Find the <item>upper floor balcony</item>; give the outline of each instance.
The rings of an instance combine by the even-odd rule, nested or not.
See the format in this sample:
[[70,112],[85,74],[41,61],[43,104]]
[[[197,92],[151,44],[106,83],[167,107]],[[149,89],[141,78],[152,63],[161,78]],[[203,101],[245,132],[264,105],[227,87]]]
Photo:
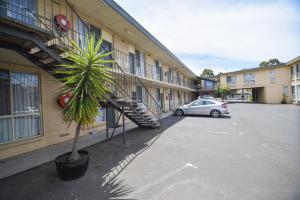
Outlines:
[[40,35],[51,34],[51,29],[50,31],[48,27],[53,27],[53,23],[51,18],[48,18],[44,15],[38,13],[37,7],[37,0],[27,1],[24,0],[22,1],[4,0],[0,0],[0,22],[7,25],[23,29],[25,31],[33,32]]
[[293,80],[300,79],[300,72],[296,72],[295,75],[293,72],[291,75],[291,79]]
[[[59,46],[61,48],[72,48],[71,40],[76,41],[79,45],[84,45],[85,38],[87,33],[95,32],[96,37],[101,38],[101,30],[85,21],[78,16],[71,6],[66,1],[61,0],[59,5],[57,5],[51,1],[43,1],[33,0],[27,1],[0,0],[0,22],[8,26],[17,27],[19,31],[33,32],[46,35],[44,41],[48,47],[55,45]],[[104,41],[101,50],[108,52],[113,51],[112,57],[124,71],[131,74],[165,83],[192,88],[192,86],[180,80],[175,81],[175,76],[168,73],[164,77],[162,67],[158,65],[149,64],[144,56],[138,56],[133,53],[128,54],[113,48],[113,44],[107,41]]]
[[128,54],[125,53],[116,49],[113,49],[114,54],[113,52],[114,58],[115,60],[122,69],[126,72],[132,74],[134,74],[142,78],[145,78],[150,79],[164,83],[168,83],[171,84],[185,87],[189,88],[194,89],[193,86],[186,81],[182,81],[178,78],[176,79],[168,72],[166,72],[166,76],[164,76],[163,71],[160,67],[147,63],[148,62],[144,59],[146,58],[141,59],[134,56],[136,55],[130,53]]
[[236,82],[227,82],[227,86],[230,87],[236,87]]

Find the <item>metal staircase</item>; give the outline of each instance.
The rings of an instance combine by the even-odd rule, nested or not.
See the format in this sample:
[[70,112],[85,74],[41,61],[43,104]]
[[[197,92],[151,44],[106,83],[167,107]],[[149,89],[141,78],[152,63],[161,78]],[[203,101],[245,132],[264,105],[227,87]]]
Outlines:
[[[4,0],[0,0],[0,47],[14,50],[29,60],[36,65],[42,68],[54,76],[53,71],[58,65],[68,61],[64,52],[63,49],[72,47],[70,39],[77,41],[81,34],[73,30],[70,30],[66,33],[59,32],[56,30],[52,20],[47,19],[34,13],[29,10],[23,8],[13,9],[14,5]],[[156,128],[161,126],[162,112],[161,107],[147,89],[141,80],[136,75],[123,71],[124,66],[120,66],[121,63],[116,62],[110,65],[110,70],[114,78],[113,82],[108,85],[111,88],[112,94],[107,97],[105,102],[99,102],[101,106],[114,108],[140,127]],[[21,20],[13,18],[10,16],[3,14],[3,10],[7,11],[10,9],[14,12],[19,12],[14,15],[17,16],[24,16],[20,19],[30,19],[32,23],[28,24]],[[136,93],[137,87],[142,88],[143,94],[141,98],[136,98]],[[115,50],[112,58],[116,58],[117,54]]]

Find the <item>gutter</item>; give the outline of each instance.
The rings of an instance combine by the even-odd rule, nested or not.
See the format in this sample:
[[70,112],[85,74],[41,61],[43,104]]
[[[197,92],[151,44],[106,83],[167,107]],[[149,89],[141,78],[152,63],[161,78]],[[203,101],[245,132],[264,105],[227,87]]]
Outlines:
[[114,1],[112,0],[100,0],[106,4],[118,13],[136,28],[152,41],[157,45],[165,52],[175,60],[193,75],[196,77],[196,74],[192,71],[181,61],[166,47],[150,33],[140,24],[131,16],[120,6]]

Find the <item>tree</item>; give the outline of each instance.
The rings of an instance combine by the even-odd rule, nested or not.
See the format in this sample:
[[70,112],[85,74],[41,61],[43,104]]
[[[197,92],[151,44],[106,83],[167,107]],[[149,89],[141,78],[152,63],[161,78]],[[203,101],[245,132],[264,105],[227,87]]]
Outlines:
[[214,75],[214,74],[213,70],[209,69],[204,69],[201,75],[199,76],[202,77],[213,77]]
[[276,58],[271,58],[273,59],[269,59],[268,61],[262,61],[259,65],[259,67],[264,67],[278,65],[282,63]]
[[75,41],[71,41],[74,47],[71,51],[65,52],[69,55],[68,59],[71,64],[64,64],[60,65],[60,69],[54,72],[64,76],[60,79],[62,82],[61,94],[71,93],[69,101],[66,104],[64,112],[64,120],[69,123],[74,122],[77,124],[72,150],[69,160],[78,160],[80,157],[78,151],[78,141],[81,129],[84,126],[92,126],[96,118],[99,114],[99,100],[105,101],[107,95],[111,93],[110,89],[103,83],[112,82],[112,76],[109,69],[105,64],[113,62],[115,61],[105,59],[113,52],[105,53],[100,52],[100,48],[102,43],[102,39],[95,42],[95,35],[86,36],[84,45],[80,47]]
[[231,89],[229,87],[225,86],[226,87],[219,87],[217,88],[217,92],[221,97],[223,101],[225,97],[225,95],[226,95],[230,93]]

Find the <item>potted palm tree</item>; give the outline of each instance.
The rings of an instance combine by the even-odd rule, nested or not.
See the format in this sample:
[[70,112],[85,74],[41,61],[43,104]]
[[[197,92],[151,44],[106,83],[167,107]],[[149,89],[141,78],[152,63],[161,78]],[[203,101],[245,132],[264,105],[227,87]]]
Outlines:
[[95,41],[95,35],[86,36],[85,41],[83,46],[79,46],[75,41],[71,41],[74,48],[66,52],[68,55],[69,64],[60,65],[59,70],[55,70],[55,73],[63,76],[60,79],[62,83],[61,94],[69,94],[69,100],[66,104],[64,110],[64,119],[69,125],[73,122],[75,122],[77,126],[73,144],[72,151],[59,156],[55,160],[57,172],[62,180],[72,180],[83,176],[87,170],[89,161],[89,155],[87,151],[78,151],[78,143],[79,137],[82,127],[88,127],[94,124],[96,116],[98,116],[100,107],[99,100],[105,101],[106,97],[111,93],[110,89],[103,83],[111,82],[112,78],[110,71],[110,69],[107,64],[114,61],[106,59],[112,52],[106,53],[100,52],[102,40]]

